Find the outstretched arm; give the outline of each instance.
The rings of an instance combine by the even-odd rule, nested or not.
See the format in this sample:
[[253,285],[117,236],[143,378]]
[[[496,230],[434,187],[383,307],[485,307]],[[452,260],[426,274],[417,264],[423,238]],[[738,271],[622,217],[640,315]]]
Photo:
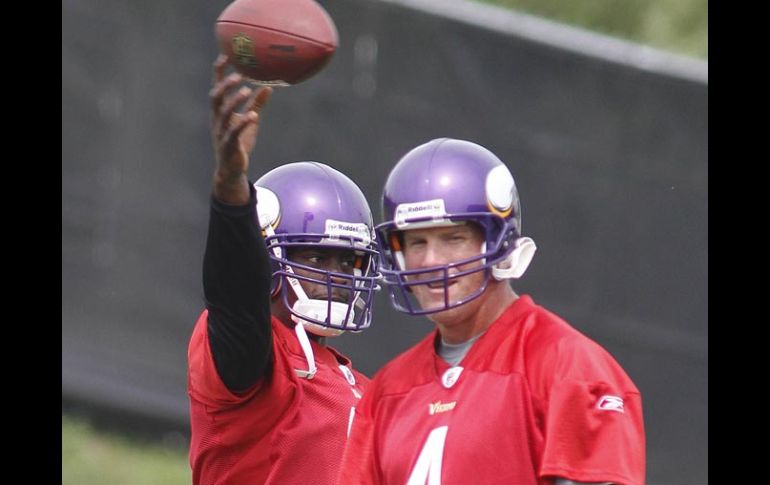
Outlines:
[[[256,91],[244,87],[232,92],[241,80],[241,76],[234,73],[224,77],[227,58],[221,55],[214,64],[213,86],[210,92],[211,112],[211,132],[216,161],[213,182],[209,227],[203,267],[204,292],[208,311],[208,330],[210,347],[219,376],[231,392],[246,391],[270,370],[272,344],[270,302],[270,262],[257,219],[255,192],[248,179],[249,155],[255,144],[261,111],[271,96],[272,88],[262,88]],[[243,105],[244,111],[237,111]]]

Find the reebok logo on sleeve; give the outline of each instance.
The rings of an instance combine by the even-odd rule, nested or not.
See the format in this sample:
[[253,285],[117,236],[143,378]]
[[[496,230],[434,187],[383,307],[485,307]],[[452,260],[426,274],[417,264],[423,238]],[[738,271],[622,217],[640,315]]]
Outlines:
[[597,404],[597,409],[609,411],[614,411],[624,413],[624,403],[623,399],[617,396],[609,395],[603,395],[599,400]]

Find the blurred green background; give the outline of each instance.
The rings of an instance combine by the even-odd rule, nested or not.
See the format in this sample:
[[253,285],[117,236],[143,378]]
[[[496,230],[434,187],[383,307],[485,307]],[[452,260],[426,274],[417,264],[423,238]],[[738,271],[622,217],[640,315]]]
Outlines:
[[704,59],[708,59],[708,0],[584,0],[567,2],[556,0],[483,0],[487,3],[495,4],[533,15],[577,26],[676,53]]
[[[551,0],[490,0],[485,2],[622,38],[668,51],[708,60],[708,0],[626,0],[622,2],[607,0],[586,0],[574,2]],[[160,439],[114,431],[95,426],[86,417],[62,414],[62,485],[126,484],[167,485],[191,483],[191,474],[187,459],[186,444],[178,440],[166,442]]]
[[187,459],[186,444],[180,441],[171,443],[147,436],[143,437],[135,434],[119,433],[101,428],[97,430],[90,422],[83,417],[63,414],[62,419],[62,485],[94,485],[98,484],[123,485],[167,485],[191,483],[191,474]]

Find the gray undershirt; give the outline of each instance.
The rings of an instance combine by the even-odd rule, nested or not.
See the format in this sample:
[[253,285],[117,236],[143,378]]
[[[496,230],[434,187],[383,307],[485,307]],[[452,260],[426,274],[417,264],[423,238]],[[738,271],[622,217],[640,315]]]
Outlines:
[[463,359],[468,352],[475,341],[483,335],[482,333],[477,335],[466,341],[459,344],[451,344],[447,343],[441,338],[438,343],[437,350],[438,355],[450,365],[455,366]]

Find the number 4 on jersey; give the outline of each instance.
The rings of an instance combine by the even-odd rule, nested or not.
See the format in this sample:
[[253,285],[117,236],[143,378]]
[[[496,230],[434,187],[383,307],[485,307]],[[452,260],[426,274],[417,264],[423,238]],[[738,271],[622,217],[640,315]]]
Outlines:
[[427,438],[408,480],[407,485],[441,485],[441,473],[443,452],[448,426],[442,426],[431,431]]

